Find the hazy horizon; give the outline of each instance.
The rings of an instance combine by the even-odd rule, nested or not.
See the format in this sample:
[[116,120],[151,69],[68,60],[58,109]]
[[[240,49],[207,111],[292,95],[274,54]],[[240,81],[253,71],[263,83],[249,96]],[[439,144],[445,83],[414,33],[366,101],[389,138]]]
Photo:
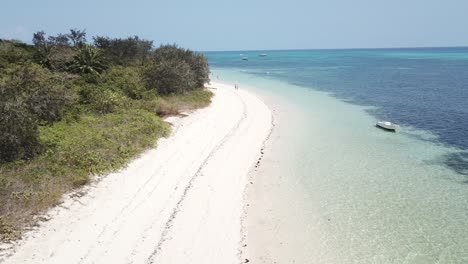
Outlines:
[[468,1],[450,0],[442,2],[437,0],[417,0],[409,2],[402,0],[388,1],[357,0],[352,2],[340,0],[319,0],[313,1],[299,0],[287,2],[261,0],[253,2],[241,0],[234,3],[227,1],[203,0],[188,3],[176,2],[155,3],[149,0],[125,1],[115,1],[105,0],[97,2],[84,0],[78,5],[74,2],[54,0],[36,1],[19,1],[7,0],[2,3],[5,14],[0,17],[0,38],[15,39],[30,43],[33,33],[42,30],[51,35],[67,32],[71,28],[86,29],[90,41],[92,36],[101,35],[112,37],[124,37],[136,35],[154,41],[156,46],[167,43],[176,43],[184,47],[202,51],[276,50],[303,49],[350,49],[389,48],[446,47],[459,47],[468,46],[468,34],[465,27],[468,23],[468,18],[465,14],[468,9]]
[[293,48],[287,49],[289,48],[281,49],[262,49],[240,50],[200,50],[200,52],[249,52],[272,51],[290,51],[313,50],[318,50],[316,51],[325,50],[376,50],[399,49],[435,49],[468,48],[468,45],[464,46],[425,46],[403,47],[370,47],[340,48]]

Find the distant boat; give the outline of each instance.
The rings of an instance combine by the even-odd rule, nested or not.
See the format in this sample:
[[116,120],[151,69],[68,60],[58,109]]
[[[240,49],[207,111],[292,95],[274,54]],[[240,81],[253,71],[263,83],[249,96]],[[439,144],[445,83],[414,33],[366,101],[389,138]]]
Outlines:
[[242,57],[242,60],[247,61],[248,61],[248,57]]
[[399,125],[386,121],[379,121],[376,123],[376,127],[383,129],[387,131],[396,132],[398,128],[399,130]]
[[268,54],[260,54],[257,56],[264,57],[268,56]]

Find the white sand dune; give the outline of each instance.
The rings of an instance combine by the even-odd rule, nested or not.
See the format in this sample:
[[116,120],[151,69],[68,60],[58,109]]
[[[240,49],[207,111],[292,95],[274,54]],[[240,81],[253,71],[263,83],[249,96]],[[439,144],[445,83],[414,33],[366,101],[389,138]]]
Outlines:
[[52,220],[42,223],[37,230],[29,232],[26,237],[3,262],[8,264],[27,263],[35,264],[46,263],[68,264],[89,263],[204,263],[240,263],[239,251],[243,193],[248,179],[248,173],[260,155],[260,150],[271,129],[271,112],[263,102],[250,93],[221,84],[213,84],[215,95],[211,106],[194,112],[187,117],[175,121],[175,130],[169,138],[160,140],[157,148],[147,151],[122,171],[109,175],[92,186],[82,198],[67,198],[63,205],[54,209],[49,214]]

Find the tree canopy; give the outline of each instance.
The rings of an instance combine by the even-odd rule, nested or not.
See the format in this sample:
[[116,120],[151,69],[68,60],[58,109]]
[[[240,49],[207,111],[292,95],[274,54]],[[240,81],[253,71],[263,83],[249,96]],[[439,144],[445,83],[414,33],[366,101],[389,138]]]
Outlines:
[[153,41],[141,39],[137,36],[129,37],[124,39],[120,38],[112,38],[100,36],[96,36],[94,39],[94,45],[99,48],[103,51],[106,57],[111,63],[119,65],[127,65],[144,64],[149,56],[153,48]]

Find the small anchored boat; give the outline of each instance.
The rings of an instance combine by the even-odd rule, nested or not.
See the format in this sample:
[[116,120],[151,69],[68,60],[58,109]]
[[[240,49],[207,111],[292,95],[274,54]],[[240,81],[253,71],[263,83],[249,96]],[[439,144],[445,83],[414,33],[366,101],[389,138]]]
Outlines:
[[269,55],[266,54],[259,54],[260,57],[265,57]]
[[379,121],[376,123],[376,127],[380,128],[387,131],[395,132],[400,128],[399,125],[392,123],[388,121]]
[[247,61],[248,61],[248,57],[242,57],[242,60]]

